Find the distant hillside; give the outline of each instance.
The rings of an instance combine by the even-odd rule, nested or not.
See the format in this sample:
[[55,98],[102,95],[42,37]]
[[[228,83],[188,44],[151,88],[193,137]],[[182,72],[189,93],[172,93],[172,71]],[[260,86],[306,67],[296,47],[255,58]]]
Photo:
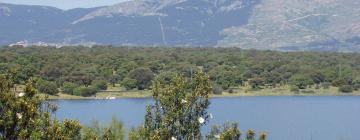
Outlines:
[[151,46],[155,45],[184,46],[209,46],[283,50],[288,51],[305,50],[328,51],[360,51],[360,0],[319,0],[315,1],[293,0],[135,0],[104,7],[81,9],[74,9],[66,11],[51,7],[4,4],[0,2],[0,44],[10,44],[20,41],[71,44],[92,43],[118,45],[142,45]]

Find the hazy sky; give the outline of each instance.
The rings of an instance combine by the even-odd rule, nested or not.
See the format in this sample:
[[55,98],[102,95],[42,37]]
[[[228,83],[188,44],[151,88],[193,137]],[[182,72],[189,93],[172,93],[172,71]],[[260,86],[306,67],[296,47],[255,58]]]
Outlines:
[[107,5],[109,5],[126,1],[129,1],[127,0],[0,0],[0,2],[6,3],[19,4],[39,5],[51,6],[63,9],[82,8],[95,7]]

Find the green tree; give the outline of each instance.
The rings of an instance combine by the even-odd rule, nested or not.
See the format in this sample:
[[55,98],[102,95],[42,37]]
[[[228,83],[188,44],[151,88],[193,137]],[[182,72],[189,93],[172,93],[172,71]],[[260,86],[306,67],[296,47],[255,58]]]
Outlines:
[[178,75],[174,77],[170,84],[162,84],[161,80],[157,79],[154,81],[153,88],[153,97],[156,103],[147,107],[147,112],[145,118],[145,124],[144,126],[145,132],[143,137],[150,139],[157,139],[155,138],[168,139],[172,138],[181,139],[200,139],[201,135],[200,128],[207,122],[209,118],[209,114],[207,113],[207,109],[210,103],[209,100],[209,95],[211,92],[211,85],[208,77],[202,72],[197,72],[194,78],[193,82],[189,83],[182,77]]
[[107,90],[108,86],[107,87],[107,82],[103,80],[97,80],[92,82],[92,86],[98,89],[99,90]]
[[68,82],[66,82],[64,83],[62,89],[63,87],[63,92],[67,94],[73,95],[74,94],[74,90],[80,86],[74,83]]
[[109,81],[112,86],[115,87],[115,84],[122,80],[122,77],[119,75],[113,75],[110,79]]
[[291,84],[298,87],[300,89],[306,89],[307,87],[308,86],[314,84],[313,80],[310,78],[306,76],[302,75],[293,75],[290,80]]
[[137,87],[137,81],[134,79],[128,78],[124,78],[122,82],[121,81],[121,85],[127,89],[128,90],[129,90],[133,89]]
[[261,89],[262,86],[264,86],[264,79],[257,77],[258,78],[253,78],[249,80],[249,83],[252,89]]
[[28,82],[25,89],[23,93],[15,93],[11,88],[13,85],[11,76],[7,76],[1,75],[0,78],[0,139],[7,139],[11,140],[18,139],[80,139],[80,134],[81,126],[78,121],[66,120],[62,122],[55,119],[51,118],[51,113],[55,111],[55,107],[50,104],[46,103],[44,98],[37,96],[37,91],[34,87],[33,82]]
[[77,87],[79,88],[75,88],[73,92],[74,95],[79,96],[89,97],[90,96],[96,95],[97,91],[98,92],[96,88],[94,87]]
[[127,76],[128,78],[135,79],[137,84],[137,88],[140,90],[142,90],[148,88],[151,84],[151,82],[154,76],[154,74],[150,69],[141,67],[139,68],[137,68],[129,72]]
[[55,95],[59,93],[58,87],[57,87],[56,83],[48,81],[43,80],[39,80],[36,84],[36,86],[39,91],[39,92],[51,95]]

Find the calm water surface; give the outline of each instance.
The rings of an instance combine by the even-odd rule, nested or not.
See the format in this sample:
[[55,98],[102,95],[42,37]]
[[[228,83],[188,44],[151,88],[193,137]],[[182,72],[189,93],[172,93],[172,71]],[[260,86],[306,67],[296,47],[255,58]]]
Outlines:
[[[214,118],[210,120],[210,125],[215,124],[220,124],[229,121],[239,122],[242,130],[246,130],[252,128],[258,131],[267,131],[269,134],[269,140],[359,140],[360,132],[360,97],[338,97],[335,96],[331,97],[248,97],[218,98],[212,99],[209,112],[213,114]],[[55,101],[60,108],[56,114],[58,118],[62,119],[66,118],[77,119],[86,124],[94,120],[98,120],[102,122],[109,122],[114,115],[123,122],[128,129],[139,125],[143,122],[145,111],[145,106],[153,102],[151,99],[118,99],[116,100],[61,100]],[[203,130],[208,130],[208,127]]]

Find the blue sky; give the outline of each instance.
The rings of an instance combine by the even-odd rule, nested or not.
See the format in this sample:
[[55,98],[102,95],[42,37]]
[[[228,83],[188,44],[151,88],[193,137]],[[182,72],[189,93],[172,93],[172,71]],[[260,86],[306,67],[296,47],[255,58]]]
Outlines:
[[51,6],[63,9],[82,8],[95,7],[107,5],[109,5],[126,1],[129,1],[127,0],[0,0],[0,2],[6,3],[19,4],[39,5]]

